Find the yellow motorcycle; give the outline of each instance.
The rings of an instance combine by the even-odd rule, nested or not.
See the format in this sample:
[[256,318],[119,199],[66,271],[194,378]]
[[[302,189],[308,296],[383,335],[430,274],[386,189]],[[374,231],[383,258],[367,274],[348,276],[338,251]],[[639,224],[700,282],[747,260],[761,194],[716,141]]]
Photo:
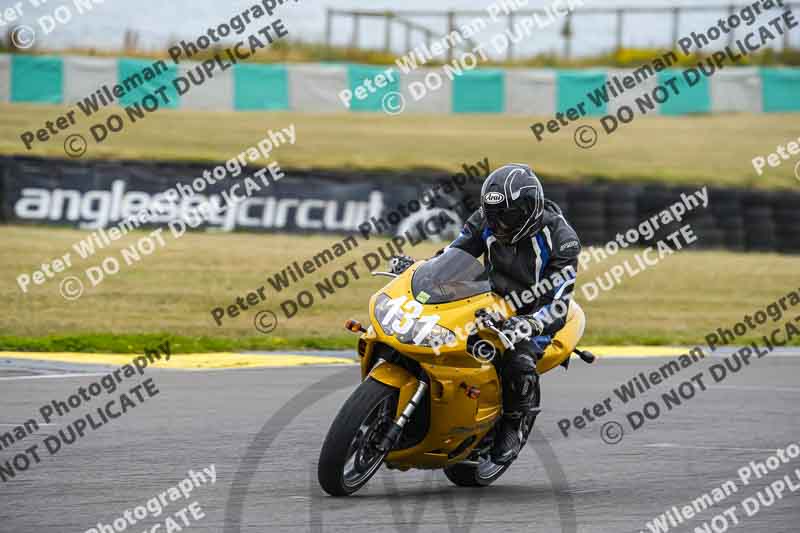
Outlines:
[[[323,444],[318,464],[318,480],[323,489],[332,496],[349,496],[365,485],[383,463],[390,469],[443,469],[447,477],[458,486],[487,486],[499,478],[512,464],[498,465],[490,460],[495,424],[502,415],[502,385],[499,370],[505,352],[521,339],[499,329],[503,321],[514,314],[510,305],[491,290],[483,265],[470,254],[452,247],[433,259],[417,262],[399,275],[386,272],[373,272],[394,278],[369,300],[370,323],[367,329],[355,320],[346,321],[346,329],[362,334],[358,342],[362,381],[336,415]],[[573,352],[589,363],[595,356],[576,348],[585,328],[586,318],[579,305],[571,301],[565,326],[551,339],[536,367],[540,375],[558,366],[567,366]],[[537,386],[534,409],[524,417],[522,428],[524,445],[539,412],[539,391]]]

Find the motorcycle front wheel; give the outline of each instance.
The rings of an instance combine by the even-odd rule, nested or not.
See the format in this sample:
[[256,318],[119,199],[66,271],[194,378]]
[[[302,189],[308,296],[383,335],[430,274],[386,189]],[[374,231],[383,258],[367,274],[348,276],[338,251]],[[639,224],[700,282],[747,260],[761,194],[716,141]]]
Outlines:
[[354,493],[366,484],[382,464],[387,454],[376,449],[393,423],[398,399],[398,390],[370,378],[359,385],[342,407],[332,423],[322,447],[318,464],[318,479],[323,490],[332,496],[347,496]]

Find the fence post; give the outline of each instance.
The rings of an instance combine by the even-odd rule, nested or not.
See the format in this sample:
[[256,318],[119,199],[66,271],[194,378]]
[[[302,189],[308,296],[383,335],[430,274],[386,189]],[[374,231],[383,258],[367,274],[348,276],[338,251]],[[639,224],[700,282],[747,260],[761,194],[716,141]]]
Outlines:
[[[454,11],[447,11],[447,35],[449,36],[455,29],[455,15]],[[452,46],[447,48],[447,62],[452,62],[453,56],[453,51]]]
[[680,39],[679,30],[680,8],[676,7],[673,10],[673,14],[672,39],[672,43],[669,50],[676,50],[678,41]]
[[[735,34],[735,33],[732,29],[728,34],[728,46],[732,46],[734,44]],[[735,6],[730,4],[729,9],[729,16],[734,14],[735,10]]]
[[328,50],[332,47],[332,28],[333,10],[329,6],[326,10],[325,40],[325,45]]
[[622,49],[623,45],[623,19],[624,13],[623,9],[618,9],[616,13],[616,53],[619,54]]
[[[507,52],[507,61],[509,62],[513,61],[514,53],[514,45],[509,38],[509,44]],[[513,34],[514,22],[514,13],[509,11],[508,18],[508,29],[511,34]]]
[[357,49],[358,47],[360,32],[360,14],[356,13],[352,13],[353,17],[353,32],[351,42],[351,48]]
[[406,52],[411,50],[412,40],[412,28],[410,23],[406,21],[405,24],[405,50]]
[[572,12],[569,12],[565,18],[564,25],[561,33],[564,40],[564,59],[569,60],[571,56],[571,41],[573,33],[572,30]]
[[392,24],[394,16],[394,12],[387,11],[385,14],[386,25],[385,28],[385,38],[384,51],[388,53],[391,51]]
[[[790,40],[789,32],[788,30],[783,33],[784,38],[783,49],[784,54],[790,50],[791,45]],[[787,4],[785,6],[785,10],[791,12],[792,5]],[[784,57],[785,62],[788,58]]]

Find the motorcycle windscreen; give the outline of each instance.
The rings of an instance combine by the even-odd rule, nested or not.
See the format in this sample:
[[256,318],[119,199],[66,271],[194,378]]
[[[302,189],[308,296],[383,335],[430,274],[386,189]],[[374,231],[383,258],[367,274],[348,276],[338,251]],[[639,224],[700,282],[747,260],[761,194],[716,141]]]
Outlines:
[[424,304],[440,304],[463,299],[492,290],[486,274],[483,264],[470,254],[457,248],[448,248],[444,253],[432,259],[427,261],[414,272],[412,280],[412,292],[416,300]]

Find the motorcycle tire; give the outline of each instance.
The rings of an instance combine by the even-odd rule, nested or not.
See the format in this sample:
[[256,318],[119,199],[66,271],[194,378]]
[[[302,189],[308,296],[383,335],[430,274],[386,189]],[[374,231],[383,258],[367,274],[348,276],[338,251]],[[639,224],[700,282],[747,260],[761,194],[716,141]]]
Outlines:
[[[446,476],[453,484],[463,487],[483,487],[488,486],[501,477],[505,472],[516,460],[516,458],[507,464],[503,465],[496,465],[487,458],[478,465],[460,463],[443,468]],[[533,428],[537,415],[540,402],[540,392],[537,383],[537,389],[535,394],[534,413],[527,415],[522,437],[522,444],[520,454],[525,447],[529,436]]]
[[[377,408],[391,415],[389,421],[393,421],[399,395],[398,390],[368,377],[356,388],[341,408],[334,420],[324,441],[318,463],[318,480],[323,490],[332,496],[349,496],[364,486],[380,467],[387,453],[374,453],[363,470],[359,472],[353,460],[353,468],[357,469],[356,479],[349,479],[345,470],[349,466],[349,461],[359,450],[353,451],[352,446],[359,439],[366,437],[375,441],[382,439],[383,435],[374,432],[371,426],[365,430],[364,425],[376,413]],[[385,423],[378,420],[378,424]]]

